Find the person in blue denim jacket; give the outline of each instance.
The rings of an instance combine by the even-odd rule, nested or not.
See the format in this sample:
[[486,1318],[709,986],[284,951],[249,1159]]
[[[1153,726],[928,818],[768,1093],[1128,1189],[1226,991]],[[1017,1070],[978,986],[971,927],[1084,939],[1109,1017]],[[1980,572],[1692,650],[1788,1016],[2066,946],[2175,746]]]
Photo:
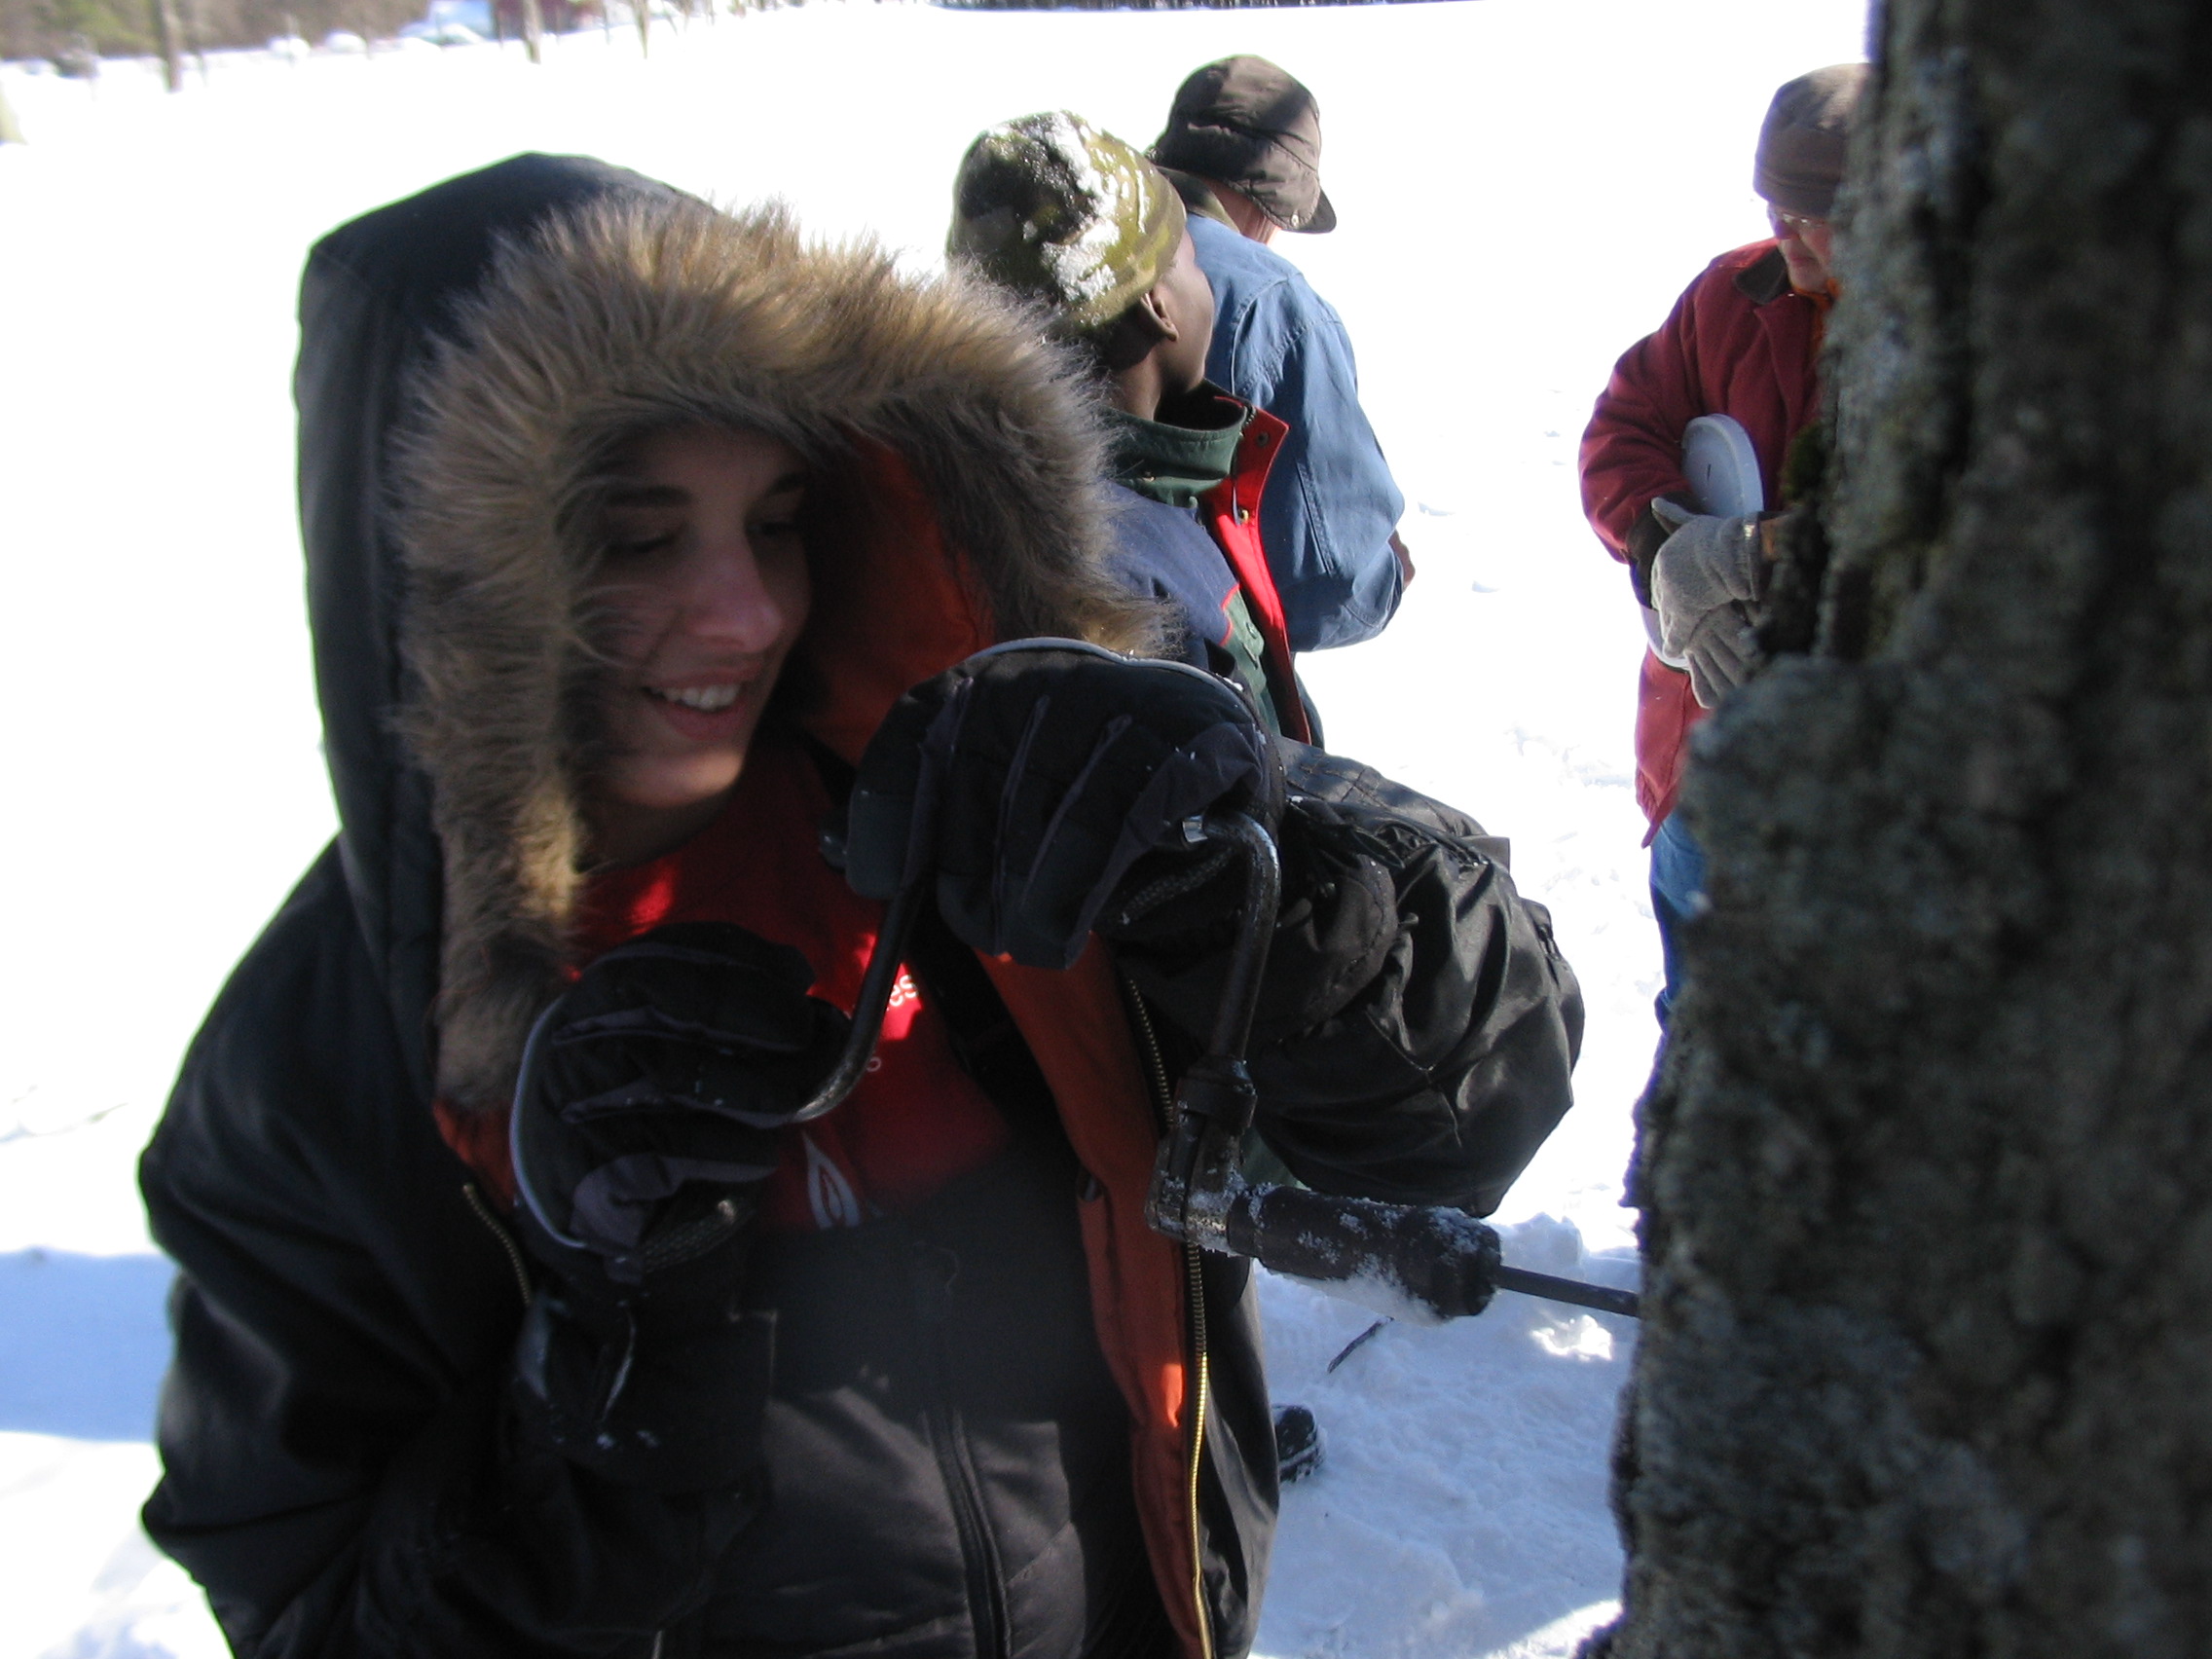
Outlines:
[[1320,185],[1318,107],[1307,88],[1267,59],[1242,55],[1203,66],[1185,81],[1151,153],[1183,194],[1198,258],[1215,292],[1216,321],[1207,363],[1208,380],[1288,423],[1291,430],[1272,471],[1261,508],[1261,534],[1296,651],[1326,648],[1371,639],[1388,625],[1413,571],[1396,525],[1405,503],[1360,403],[1352,346],[1341,319],[1292,263],[1266,245],[1279,230],[1320,234],[1335,227],[1335,209]]

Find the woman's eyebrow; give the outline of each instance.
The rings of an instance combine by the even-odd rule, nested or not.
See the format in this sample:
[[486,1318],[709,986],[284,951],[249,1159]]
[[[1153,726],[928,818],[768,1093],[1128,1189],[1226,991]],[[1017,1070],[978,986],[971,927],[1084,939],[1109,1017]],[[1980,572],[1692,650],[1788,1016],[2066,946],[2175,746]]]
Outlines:
[[807,480],[804,473],[794,470],[779,478],[765,493],[765,498],[772,498],[790,493],[802,491],[806,488]]
[[615,485],[608,494],[607,505],[617,507],[679,507],[688,504],[690,498],[688,492],[677,486],[646,484]]

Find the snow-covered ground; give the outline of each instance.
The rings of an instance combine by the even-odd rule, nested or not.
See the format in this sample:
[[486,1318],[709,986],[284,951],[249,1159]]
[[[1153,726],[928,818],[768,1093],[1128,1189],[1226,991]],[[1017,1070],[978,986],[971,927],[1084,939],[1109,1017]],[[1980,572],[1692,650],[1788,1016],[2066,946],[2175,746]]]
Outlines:
[[[306,58],[220,54],[174,97],[148,65],[110,64],[95,87],[8,65],[0,78],[31,142],[0,148],[0,856],[15,872],[0,976],[0,1659],[197,1659],[223,1649],[196,1591],[137,1532],[133,1512],[157,1472],[147,1434],[164,1349],[163,1284],[130,1178],[179,1053],[223,974],[333,827],[309,673],[290,487],[291,289],[311,240],[356,212],[526,147],[592,152],[729,201],[782,194],[822,233],[872,232],[928,264],[941,240],[952,168],[970,136],[994,119],[1063,105],[1143,143],[1189,67],[1235,50],[1274,56],[1318,92],[1341,230],[1280,243],[1344,313],[1360,350],[1367,402],[1405,489],[1419,581],[1382,641],[1306,661],[1335,746],[1471,810],[1512,840],[1521,884],[1550,903],[1590,1003],[1577,1108],[1507,1201],[1508,1260],[1627,1283],[1635,1270],[1620,1191],[1657,979],[1628,742],[1640,631],[1624,583],[1578,520],[1573,445],[1607,367],[1712,254],[1762,234],[1749,153],[1772,87],[1804,69],[1861,55],[1862,0],[1463,0],[1419,6],[1238,12],[967,14],[898,5],[824,4],[661,32],[645,61],[629,34],[555,40],[541,68],[494,46]],[[1313,1404],[1330,1437],[1326,1471],[1288,1494],[1261,1651],[1371,1659],[1561,1655],[1608,1611],[1620,1560],[1604,1502],[1604,1451],[1633,1329],[1506,1295],[1484,1318],[1441,1331],[1391,1327],[1328,1373],[1368,1315],[1281,1280],[1266,1287],[1276,1392]]]

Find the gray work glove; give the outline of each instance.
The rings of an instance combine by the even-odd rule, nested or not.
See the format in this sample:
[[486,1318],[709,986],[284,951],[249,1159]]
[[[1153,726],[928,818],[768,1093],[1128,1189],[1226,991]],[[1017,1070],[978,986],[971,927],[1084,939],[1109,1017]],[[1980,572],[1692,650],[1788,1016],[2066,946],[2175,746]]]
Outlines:
[[1725,517],[1696,514],[1664,497],[1652,501],[1652,512],[1671,533],[1657,552],[1651,582],[1652,599],[1659,618],[1663,656],[1686,663],[1697,702],[1710,709],[1759,666],[1763,659],[1750,621],[1750,605],[1757,598],[1764,571],[1756,516]]

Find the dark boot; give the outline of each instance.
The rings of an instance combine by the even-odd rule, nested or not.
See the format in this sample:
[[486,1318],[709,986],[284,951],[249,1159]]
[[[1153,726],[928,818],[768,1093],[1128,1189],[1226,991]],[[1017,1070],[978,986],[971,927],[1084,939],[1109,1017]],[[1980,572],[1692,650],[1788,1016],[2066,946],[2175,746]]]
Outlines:
[[1316,1473],[1323,1460],[1324,1441],[1313,1414],[1309,1407],[1294,1404],[1275,1408],[1273,1419],[1279,1481],[1285,1486]]

